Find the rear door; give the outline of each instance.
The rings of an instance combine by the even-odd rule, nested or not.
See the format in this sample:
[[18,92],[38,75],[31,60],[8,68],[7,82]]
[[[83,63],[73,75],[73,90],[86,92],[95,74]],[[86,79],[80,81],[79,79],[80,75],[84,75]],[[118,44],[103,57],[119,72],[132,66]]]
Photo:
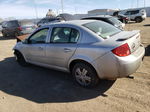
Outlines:
[[139,15],[139,10],[133,10],[135,11],[131,11],[131,16],[130,17],[133,21],[138,15],[139,17],[138,13]]
[[74,28],[66,27],[54,27],[52,31],[50,42],[51,43],[47,44],[46,49],[47,65],[48,64],[55,66],[62,67],[66,68],[69,60],[73,55],[74,54],[76,49],[77,49],[77,43],[79,39],[80,34],[78,30]]

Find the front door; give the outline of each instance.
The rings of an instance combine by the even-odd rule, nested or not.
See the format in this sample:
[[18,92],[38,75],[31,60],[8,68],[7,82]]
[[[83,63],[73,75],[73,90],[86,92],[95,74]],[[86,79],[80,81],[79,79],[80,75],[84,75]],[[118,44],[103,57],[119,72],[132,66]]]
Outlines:
[[29,37],[28,42],[28,44],[25,44],[25,47],[24,45],[26,53],[25,54],[28,61],[38,63],[44,63],[45,59],[45,53],[46,43],[46,39],[48,35],[49,28],[46,28],[39,30]]

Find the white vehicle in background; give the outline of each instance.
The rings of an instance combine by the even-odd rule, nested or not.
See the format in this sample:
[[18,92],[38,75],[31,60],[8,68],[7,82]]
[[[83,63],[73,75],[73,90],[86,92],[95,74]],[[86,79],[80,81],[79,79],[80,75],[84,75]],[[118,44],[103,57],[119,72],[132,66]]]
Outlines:
[[124,14],[126,16],[132,21],[134,21],[138,23],[139,23],[146,19],[146,10],[144,9],[129,9],[131,10],[127,10]]

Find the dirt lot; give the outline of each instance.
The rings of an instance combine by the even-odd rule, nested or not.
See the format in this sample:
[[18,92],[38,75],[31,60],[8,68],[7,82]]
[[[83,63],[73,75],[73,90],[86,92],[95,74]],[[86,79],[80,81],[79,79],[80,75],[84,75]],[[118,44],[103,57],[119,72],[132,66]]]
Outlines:
[[[26,68],[20,66],[15,62],[15,58],[13,56],[12,48],[15,44],[16,40],[9,38],[0,37],[0,112],[150,112],[150,46],[146,48],[149,53],[146,53],[146,55],[142,65],[137,72],[132,75],[134,79],[125,78],[119,79],[115,81],[102,81],[97,88],[93,89],[85,89],[80,87],[73,82],[71,75],[65,73],[47,69],[35,66],[31,66]],[[146,46],[150,45],[150,18],[147,19],[147,20],[141,23],[134,23],[126,25],[126,30],[138,29],[141,30],[142,39],[142,43]]]

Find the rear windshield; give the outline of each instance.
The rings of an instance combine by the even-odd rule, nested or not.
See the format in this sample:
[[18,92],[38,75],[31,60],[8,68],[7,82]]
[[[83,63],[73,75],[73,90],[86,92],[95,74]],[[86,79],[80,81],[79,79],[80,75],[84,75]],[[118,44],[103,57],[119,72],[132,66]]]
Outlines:
[[108,21],[110,21],[115,25],[120,26],[120,22],[121,23],[117,18],[112,17],[108,19],[110,20]]
[[96,22],[92,22],[82,25],[85,27],[89,29],[95,33],[99,36],[103,38],[104,39],[106,39],[120,32],[121,32],[121,30],[115,27],[114,26],[104,22],[100,21],[94,21]]
[[9,21],[8,24],[9,27],[18,27],[19,25],[18,21]]

